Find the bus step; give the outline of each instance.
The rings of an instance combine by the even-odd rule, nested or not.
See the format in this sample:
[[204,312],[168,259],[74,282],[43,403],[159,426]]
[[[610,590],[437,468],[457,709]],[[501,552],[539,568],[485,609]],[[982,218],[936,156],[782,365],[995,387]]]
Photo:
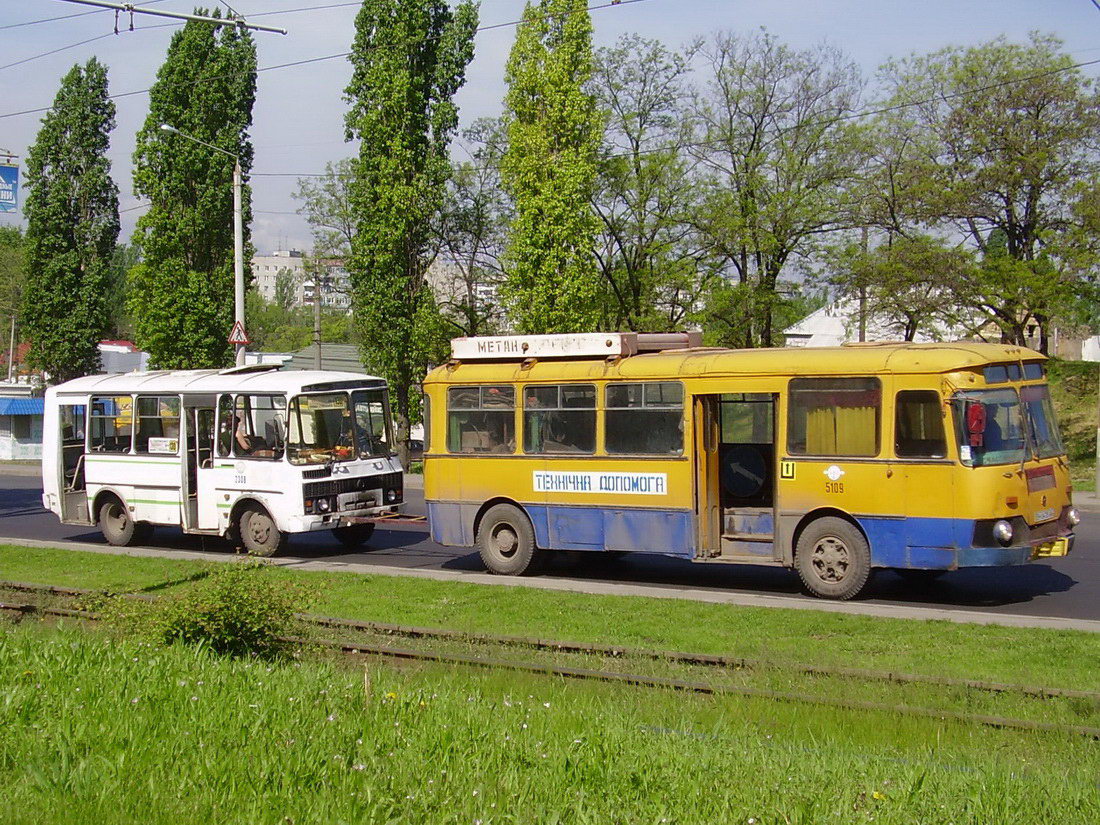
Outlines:
[[755,542],[770,543],[774,541],[774,536],[770,534],[738,533],[723,533],[721,538],[736,541]]

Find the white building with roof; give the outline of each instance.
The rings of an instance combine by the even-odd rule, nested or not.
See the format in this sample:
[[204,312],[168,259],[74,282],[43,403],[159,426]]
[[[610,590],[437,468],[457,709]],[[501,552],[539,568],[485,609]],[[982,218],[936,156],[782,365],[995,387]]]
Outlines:
[[[784,331],[785,345],[789,347],[824,347],[835,346],[859,340],[859,299],[843,297],[815,311]],[[918,330],[914,342],[931,342],[957,340],[968,337],[967,330],[960,328],[952,328],[933,323],[926,329]],[[881,318],[868,314],[865,326],[865,341],[900,341],[901,337],[895,328]]]

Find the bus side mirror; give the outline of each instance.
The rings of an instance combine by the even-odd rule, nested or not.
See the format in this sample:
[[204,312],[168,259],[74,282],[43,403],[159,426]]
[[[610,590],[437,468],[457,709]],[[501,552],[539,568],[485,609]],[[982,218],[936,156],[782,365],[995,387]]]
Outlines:
[[972,447],[982,447],[987,421],[987,415],[985,407],[981,402],[971,401],[966,403],[965,416],[969,442]]

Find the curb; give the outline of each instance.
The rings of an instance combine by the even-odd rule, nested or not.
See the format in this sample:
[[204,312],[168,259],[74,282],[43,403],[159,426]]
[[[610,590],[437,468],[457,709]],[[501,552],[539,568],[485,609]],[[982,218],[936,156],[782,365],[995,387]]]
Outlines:
[[[1057,630],[1071,630],[1100,633],[1100,621],[963,610],[950,610],[913,606],[851,602],[831,602],[787,596],[768,595],[721,590],[710,590],[688,586],[645,585],[561,578],[512,578],[477,572],[407,568],[392,566],[358,566],[344,562],[323,562],[300,558],[289,557],[268,561],[277,566],[307,571],[351,573],[361,575],[402,576],[452,582],[617,596],[636,596],[664,599],[674,599],[749,607],[781,608],[886,618]],[[0,537],[0,544],[57,549],[69,549],[103,554],[229,563],[240,558],[233,553],[173,550],[145,547],[118,547],[82,542],[47,541]]]

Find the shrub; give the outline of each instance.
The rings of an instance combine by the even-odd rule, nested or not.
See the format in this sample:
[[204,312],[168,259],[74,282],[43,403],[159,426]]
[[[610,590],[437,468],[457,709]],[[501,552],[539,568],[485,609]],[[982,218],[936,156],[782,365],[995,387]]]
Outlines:
[[275,657],[285,654],[288,645],[280,639],[293,628],[295,614],[305,610],[315,599],[315,590],[302,584],[273,576],[264,562],[243,561],[220,565],[207,576],[180,593],[148,601],[113,596],[96,607],[110,623],[126,632],[147,637],[164,645],[179,642],[202,645],[217,653],[236,657],[245,656]]

